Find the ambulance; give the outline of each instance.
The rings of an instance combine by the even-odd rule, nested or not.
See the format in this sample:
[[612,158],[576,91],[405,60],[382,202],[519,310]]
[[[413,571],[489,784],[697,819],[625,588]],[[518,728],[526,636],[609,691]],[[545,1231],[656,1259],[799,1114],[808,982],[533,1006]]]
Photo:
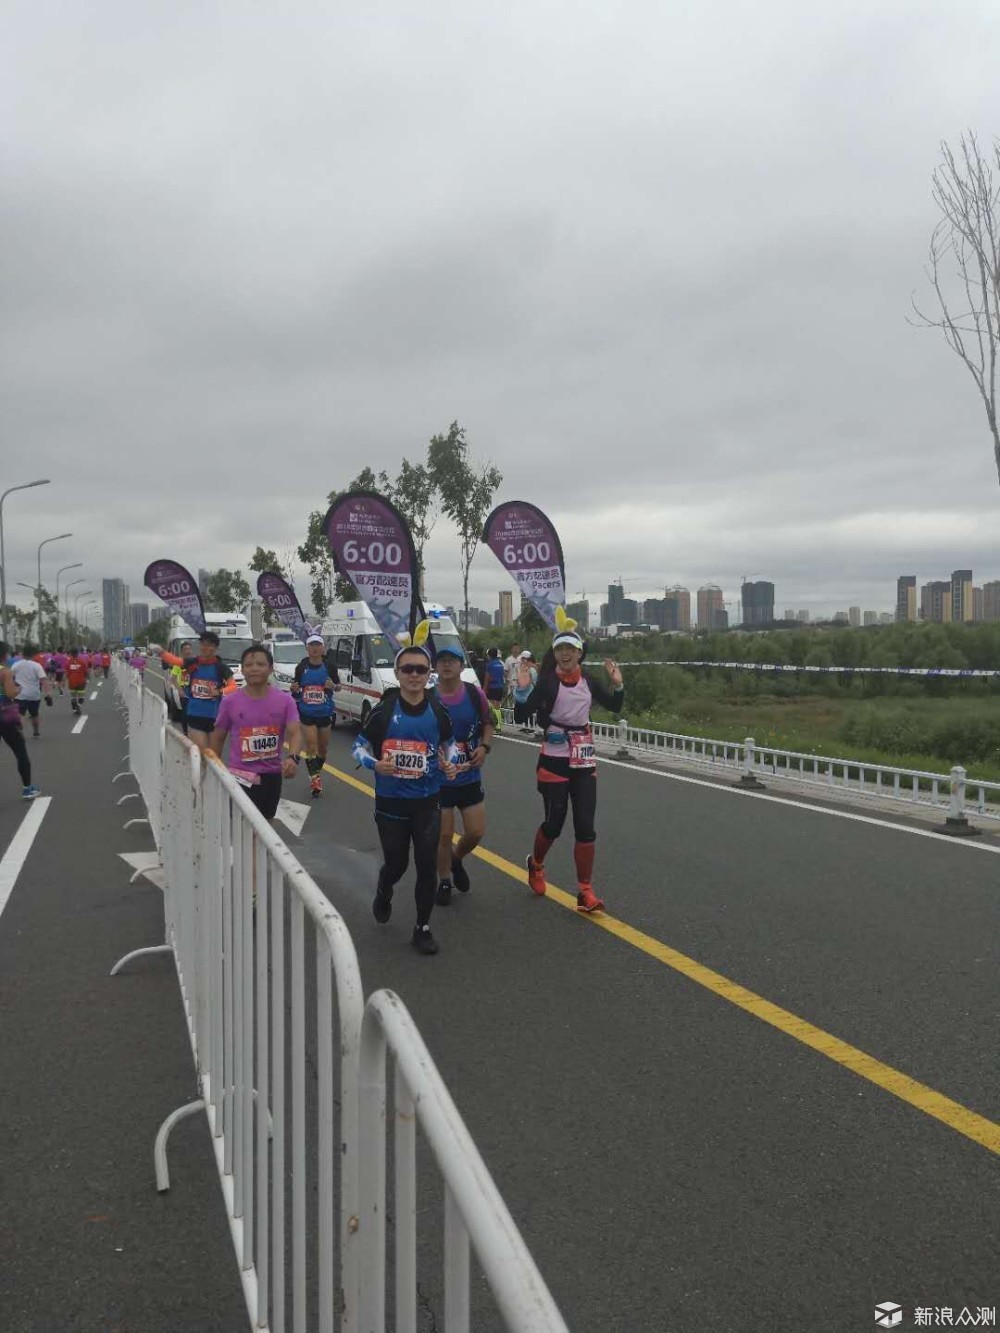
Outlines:
[[[335,660],[340,683],[336,691],[336,708],[339,718],[364,723],[387,689],[397,688],[392,647],[366,604],[359,602],[333,604],[321,627],[323,637]],[[460,647],[465,665],[462,672],[462,679],[477,684],[477,679],[455,624],[442,605],[430,603],[425,608],[428,619],[432,621],[431,642],[439,648],[445,644]],[[430,685],[436,680],[432,673]]]

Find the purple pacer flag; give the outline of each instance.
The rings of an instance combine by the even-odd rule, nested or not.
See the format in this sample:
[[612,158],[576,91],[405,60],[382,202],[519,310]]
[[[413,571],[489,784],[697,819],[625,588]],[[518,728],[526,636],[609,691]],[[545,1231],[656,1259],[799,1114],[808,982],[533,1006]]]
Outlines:
[[156,560],[148,566],[144,575],[144,585],[200,635],[206,628],[203,605],[197,582],[186,568],[173,560]]
[[483,539],[517,583],[521,591],[551,628],[556,629],[556,607],[565,607],[565,574],[561,542],[552,522],[541,510],[528,502],[510,501],[497,506],[487,518],[484,526]]
[[415,550],[407,523],[390,502],[376,493],[351,492],[342,496],[330,507],[323,524],[337,568],[351,583],[393,645],[398,649],[401,635],[413,633],[421,613],[416,577],[417,565]]
[[256,584],[258,594],[270,610],[274,613],[284,626],[293,632],[305,643],[311,629],[306,621],[295,592],[282,575],[272,571],[265,571],[260,574]]

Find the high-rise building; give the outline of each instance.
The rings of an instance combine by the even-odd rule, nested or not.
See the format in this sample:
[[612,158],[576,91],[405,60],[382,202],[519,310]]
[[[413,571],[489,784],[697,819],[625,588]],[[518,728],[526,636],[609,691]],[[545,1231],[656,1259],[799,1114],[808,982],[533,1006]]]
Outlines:
[[621,583],[608,584],[607,619],[608,624],[625,623],[624,614],[624,606],[625,598],[624,589]]
[[952,585],[950,581],[939,580],[929,582],[921,586],[921,619],[935,623],[949,623],[952,619]]
[[150,609],[147,603],[135,603],[129,605],[128,609],[130,633],[133,638],[142,630],[148,627],[150,620]]
[[795,610],[786,608],[784,612],[784,618],[787,622],[796,619]]
[[681,624],[682,609],[678,598],[670,595],[663,598],[648,599],[642,603],[641,614],[641,622],[664,631],[676,631],[685,627]]
[[848,613],[848,618],[850,626],[854,628],[860,628],[862,621],[861,608],[857,606],[850,606]]
[[995,580],[984,583],[982,590],[983,596],[983,610],[982,619],[987,622],[994,623],[1000,621],[1000,581]]
[[704,585],[697,591],[697,623],[699,628],[710,629],[718,628],[718,624],[713,622],[713,613],[725,612],[722,589],[715,585]]
[[795,620],[804,623],[809,623],[810,619],[810,613],[808,609],[801,609],[796,612]]
[[689,630],[691,626],[691,598],[689,590],[679,585],[675,585],[666,589],[665,594],[666,599],[675,599],[677,603],[677,623],[676,628],[680,630]]
[[756,626],[770,624],[774,619],[774,583],[767,581],[746,581],[741,586],[742,622],[744,626]]
[[954,570],[951,577],[951,619],[955,622],[971,622],[973,618],[973,598],[972,594],[973,578],[971,570]]
[[500,627],[505,627],[513,624],[513,592],[510,590],[504,590],[499,592],[499,617],[497,622]]
[[879,615],[879,625],[888,625],[894,623],[894,613],[890,612],[881,612]]
[[585,599],[579,601],[567,604],[566,609],[566,613],[568,617],[576,621],[578,626],[585,634],[589,625],[589,601]]
[[119,578],[102,580],[103,617],[104,637],[110,642],[119,643],[126,638],[131,636],[128,610],[129,606],[128,586]]
[[984,596],[982,587],[973,586],[972,590],[973,608],[973,614],[972,618],[974,622],[981,623],[984,618]]
[[874,610],[870,610],[866,609],[863,614],[863,624],[866,626],[878,624],[879,613]]
[[898,576],[897,585],[896,620],[900,622],[908,622],[917,620],[916,591],[916,575],[911,575]]

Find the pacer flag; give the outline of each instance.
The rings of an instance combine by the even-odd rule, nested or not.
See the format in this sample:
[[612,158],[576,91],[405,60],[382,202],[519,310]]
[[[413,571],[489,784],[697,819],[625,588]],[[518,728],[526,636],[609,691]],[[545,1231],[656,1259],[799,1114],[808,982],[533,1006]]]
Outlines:
[[517,583],[521,591],[552,629],[556,629],[556,608],[565,606],[565,576],[562,547],[557,533],[550,519],[537,507],[527,502],[509,501],[496,507],[485,521],[483,539]]
[[415,548],[406,521],[384,497],[373,493],[354,492],[345,494],[332,505],[324,519],[324,527],[338,571],[347,577],[382,629],[397,649],[400,645],[400,635],[412,635],[422,614],[417,588]]
[[144,584],[151,592],[168,606],[173,613],[180,615],[191,628],[201,635],[206,629],[203,605],[197,583],[189,571],[175,561],[167,560],[156,560],[148,566],[144,575]]
[[294,590],[280,574],[270,571],[260,573],[257,583],[258,594],[270,610],[274,613],[284,626],[293,632],[305,643],[311,628],[306,621]]

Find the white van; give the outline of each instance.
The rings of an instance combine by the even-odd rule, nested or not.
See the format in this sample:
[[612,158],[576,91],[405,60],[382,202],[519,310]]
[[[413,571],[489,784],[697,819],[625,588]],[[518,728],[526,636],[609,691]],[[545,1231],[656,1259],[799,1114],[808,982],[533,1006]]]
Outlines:
[[[394,654],[390,643],[365,603],[335,603],[321,628],[326,644],[334,652],[340,683],[336,692],[336,708],[341,717],[363,723],[386,690],[397,686],[393,662]],[[462,672],[463,680],[478,683],[455,624],[442,606],[431,603],[426,606],[427,616],[433,621],[432,638],[438,647],[445,643],[460,647],[466,665]]]
[[[218,656],[231,670],[238,686],[242,687],[244,681],[240,664],[243,651],[254,642],[248,617],[238,613],[205,612],[206,627],[219,635],[220,640]],[[185,642],[190,644],[192,653],[197,656],[199,637],[198,632],[185,622],[180,615],[171,615],[167,649],[172,654],[179,657],[181,648]],[[182,709],[182,700],[176,677],[164,664],[163,669],[165,702],[171,717],[177,717]]]

